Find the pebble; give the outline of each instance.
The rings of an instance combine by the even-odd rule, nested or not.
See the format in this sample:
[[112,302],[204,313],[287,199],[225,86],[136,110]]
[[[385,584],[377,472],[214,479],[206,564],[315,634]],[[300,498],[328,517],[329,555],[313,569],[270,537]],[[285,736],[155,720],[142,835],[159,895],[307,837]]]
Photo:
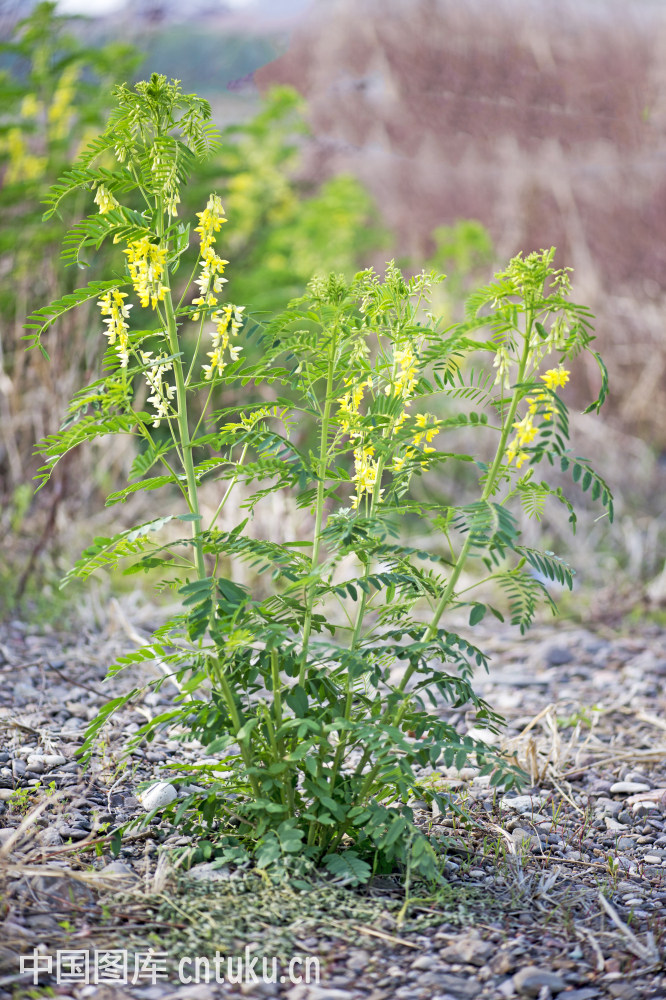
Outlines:
[[35,894],[51,907],[57,909],[71,910],[72,902],[78,905],[88,904],[93,901],[93,893],[83,882],[68,876],[66,873],[60,876],[40,876],[34,879],[32,883]]
[[618,781],[611,785],[610,790],[611,794],[632,794],[650,791],[650,785],[642,782],[626,781]]
[[76,826],[71,826],[66,824],[58,827],[58,831],[62,838],[65,840],[71,839],[73,841],[77,841],[85,839],[89,835],[89,831]]
[[36,765],[41,765],[43,769],[50,769],[67,764],[67,758],[58,754],[30,754],[27,758],[27,765],[30,770],[34,770]]
[[546,663],[550,666],[559,666],[569,664],[573,659],[573,654],[568,648],[560,646],[552,646],[547,649],[545,655]]
[[457,939],[439,953],[441,958],[447,962],[454,963],[458,962],[469,965],[482,966],[495,950],[491,943],[482,939],[477,932],[472,931]]
[[99,870],[99,875],[110,875],[115,876],[114,883],[121,885],[135,880],[139,877],[130,866],[123,862],[116,860],[109,863]]
[[233,876],[228,865],[220,865],[215,862],[205,862],[196,865],[189,869],[188,873],[188,877],[202,881],[228,881]]
[[563,978],[549,970],[533,966],[528,966],[513,975],[513,983],[518,993],[531,997],[538,997],[544,987],[548,987],[551,993],[556,994],[565,990],[567,985]]
[[519,795],[514,797],[503,797],[500,802],[501,809],[512,810],[521,814],[531,813],[538,813],[543,801],[538,797],[527,795]]
[[138,800],[147,813],[157,809],[162,808],[174,801],[177,797],[176,789],[170,784],[166,782],[158,782],[137,795]]

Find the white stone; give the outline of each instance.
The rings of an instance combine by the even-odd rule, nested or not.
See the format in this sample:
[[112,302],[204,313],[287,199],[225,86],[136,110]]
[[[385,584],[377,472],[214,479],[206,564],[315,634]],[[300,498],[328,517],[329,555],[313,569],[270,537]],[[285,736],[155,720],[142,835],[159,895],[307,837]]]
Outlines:
[[644,783],[628,781],[620,781],[611,785],[610,792],[612,794],[631,794],[650,791],[650,786]]
[[467,731],[467,736],[477,741],[490,745],[496,744],[498,736],[489,729],[476,726],[474,726]]
[[228,866],[224,865],[218,865],[214,862],[205,862],[192,867],[187,874],[191,878],[203,881],[207,880],[212,881],[228,881],[230,877],[230,870]]
[[43,769],[50,769],[53,767],[60,767],[67,762],[67,758],[58,753],[30,753],[27,762],[29,771],[33,770],[41,765]]
[[177,798],[177,793],[175,788],[167,782],[158,782],[136,796],[144,809],[148,812],[165,807]]
[[521,795],[511,798],[505,797],[500,801],[501,808],[514,811],[520,814],[538,814],[542,803],[539,797],[527,795]]

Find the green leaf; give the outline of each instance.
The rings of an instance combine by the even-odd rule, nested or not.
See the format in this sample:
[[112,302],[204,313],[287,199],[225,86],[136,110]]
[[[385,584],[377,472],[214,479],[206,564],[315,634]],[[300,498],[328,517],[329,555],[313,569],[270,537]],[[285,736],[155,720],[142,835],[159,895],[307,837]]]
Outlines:
[[586,414],[595,411],[598,413],[608,394],[608,371],[600,355],[596,352],[591,352],[597,363],[600,369],[601,375],[601,385],[598,397],[583,412]]
[[473,626],[480,622],[484,617],[486,613],[486,605],[479,603],[472,605],[472,607],[469,618],[469,625]]
[[295,715],[299,718],[303,718],[307,715],[308,707],[308,699],[307,694],[303,687],[297,684],[286,694],[285,699],[288,706],[293,710]]
[[327,870],[338,879],[346,881],[352,886],[364,884],[368,882],[372,873],[370,865],[359,857],[356,852],[349,850],[339,854],[328,854],[322,859],[322,863]]

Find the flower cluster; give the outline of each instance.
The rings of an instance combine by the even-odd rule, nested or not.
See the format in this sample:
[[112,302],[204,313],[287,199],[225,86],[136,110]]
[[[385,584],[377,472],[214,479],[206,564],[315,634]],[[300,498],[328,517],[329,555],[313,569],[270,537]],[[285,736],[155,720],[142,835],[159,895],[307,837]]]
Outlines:
[[360,405],[362,401],[366,385],[372,389],[372,381],[368,378],[368,382],[359,384],[350,387],[348,392],[337,400],[340,406],[339,414],[343,433],[354,436],[359,433],[358,428],[360,417]]
[[148,402],[152,404],[156,413],[156,418],[151,425],[155,428],[159,427],[161,419],[169,416],[169,405],[175,394],[175,387],[164,381],[163,375],[172,369],[172,362],[162,362],[168,356],[162,352],[154,359],[151,352],[140,351],[140,356],[144,365],[150,365],[145,374],[146,381],[153,394],[148,397]]
[[95,204],[98,205],[100,214],[104,214],[118,207],[118,203],[113,194],[107,189],[105,185],[100,184],[97,189],[94,200]]
[[196,214],[200,221],[199,225],[195,228],[195,232],[200,235],[201,245],[201,256],[205,259],[215,244],[216,234],[227,220],[219,196],[211,194],[204,210]]
[[117,288],[112,288],[103,294],[98,301],[102,315],[107,328],[105,332],[111,346],[117,343],[116,349],[120,360],[121,367],[127,367],[129,356],[128,324],[124,321],[129,317],[129,310],[133,307],[123,301],[127,298],[127,293],[120,292]]
[[8,161],[3,181],[4,185],[29,182],[41,178],[47,168],[47,158],[34,155],[31,153],[23,132],[20,128],[14,127],[7,132],[5,140],[0,143],[0,150],[8,152]]
[[224,358],[224,353],[228,347],[230,359],[236,362],[242,346],[229,343],[242,327],[244,307],[235,306],[230,304],[213,313],[212,318],[216,325],[212,335],[213,351],[206,354],[211,360],[210,365],[203,365],[204,376],[206,380],[212,379],[215,374],[222,374],[226,365]]
[[[440,430],[436,425],[434,416],[426,413],[418,413],[415,418],[415,430],[411,443],[400,456],[395,456],[392,465],[393,472],[399,473],[403,470],[408,460],[416,458],[420,451],[424,454],[432,453],[437,450],[429,444]],[[405,408],[395,424],[394,430],[399,430],[408,417],[407,410],[410,402],[406,402]]]
[[127,256],[129,270],[135,290],[139,297],[141,306],[147,308],[150,304],[154,310],[159,302],[164,299],[167,289],[161,280],[166,268],[166,251],[155,244],[151,243],[147,235],[140,239],[130,243],[124,252]]
[[410,395],[417,379],[417,360],[410,345],[408,344],[396,350],[394,356],[396,367],[395,381],[387,386],[385,391],[387,395],[395,394],[406,400]]
[[[216,294],[220,292],[227,279],[223,277],[224,269],[228,261],[220,258],[211,248],[202,262],[200,275],[194,282],[199,287],[200,295],[192,300],[194,306],[212,308],[218,304]],[[198,308],[191,317],[195,322],[201,316]]]
[[80,68],[74,64],[70,64],[64,70],[60,78],[48,111],[49,132],[52,139],[66,139],[69,132],[71,115],[73,110],[73,103],[76,96],[76,84],[80,74]]
[[508,351],[505,346],[500,346],[497,351],[493,363],[493,367],[497,368],[497,374],[495,380],[495,384],[499,384],[502,389],[509,390],[511,385],[510,372],[511,359]]
[[[538,431],[533,422],[533,418],[541,408],[543,419],[548,422],[557,410],[546,392],[538,391],[533,395],[526,397],[528,412],[520,421],[514,422],[512,426],[516,431],[516,435],[507,448],[505,455],[506,460],[509,465],[515,458],[516,466],[519,470],[528,457],[528,453],[524,450],[532,442]],[[558,368],[550,369],[540,376],[547,389],[553,392],[559,387],[563,387],[568,382],[570,373],[560,365]]]
[[[223,277],[225,267],[228,262],[219,257],[214,249],[216,235],[227,220],[219,196],[210,194],[205,210],[196,214],[201,221],[194,231],[200,236],[201,273],[194,283],[198,285],[200,294],[192,301],[196,307],[212,308],[218,304],[217,296],[227,279]],[[198,308],[192,318],[196,321],[201,314]]]
[[[360,444],[354,450],[355,472],[353,479],[357,492],[351,498],[352,507],[357,508],[361,499],[364,494],[372,495],[376,486],[378,474],[378,461],[373,461],[374,449],[373,445],[364,445]],[[380,499],[383,492],[381,489],[379,493]]]
[[346,383],[347,392],[337,400],[340,407],[339,416],[342,431],[349,436],[354,446],[355,471],[352,478],[356,491],[351,499],[352,507],[357,508],[364,494],[372,495],[377,482],[378,470],[378,463],[373,460],[374,446],[363,444],[360,424],[361,420],[360,408],[366,387],[372,389],[372,378],[368,377],[366,381],[354,385],[349,382]]

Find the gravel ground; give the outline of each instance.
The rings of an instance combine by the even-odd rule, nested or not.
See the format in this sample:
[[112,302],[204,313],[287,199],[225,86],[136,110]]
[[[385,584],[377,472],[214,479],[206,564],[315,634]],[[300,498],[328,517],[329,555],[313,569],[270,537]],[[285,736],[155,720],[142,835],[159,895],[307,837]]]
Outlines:
[[[125,841],[115,861],[101,833],[142,813],[140,783],[168,778],[168,765],[201,759],[203,749],[167,740],[136,749],[129,760],[121,754],[122,738],[171,701],[166,685],[114,716],[90,771],[83,773],[75,758],[85,728],[109,696],[145,681],[134,669],[102,684],[107,663],[132,646],[124,629],[110,626],[104,634],[58,635],[13,621],[0,627],[0,885],[1,894],[0,997],[55,995],[78,998],[209,998],[236,995],[311,1000],[434,1000],[527,997],[573,1000],[666,998],[666,630],[647,624],[621,634],[604,627],[591,630],[565,623],[537,628],[524,639],[503,628],[475,634],[475,641],[491,654],[491,674],[478,673],[475,687],[508,721],[502,744],[530,774],[531,785],[519,794],[498,795],[471,770],[437,768],[431,777],[465,801],[472,821],[465,827],[422,809],[423,825],[447,838],[446,888],[432,898],[414,895],[406,908],[404,888],[396,878],[378,877],[360,891],[324,883],[304,892],[239,873],[200,864],[185,874],[172,870],[173,849],[186,843],[157,824]],[[317,956],[320,984],[292,983],[195,984],[178,981],[178,961],[196,956],[222,955],[243,956],[280,956],[282,975],[291,956]],[[67,952],[107,955],[124,948],[130,962],[127,985],[107,974],[108,983],[89,984],[79,968],[66,978]],[[463,709],[446,713],[465,732],[475,728]],[[39,948],[43,971],[33,986],[34,948]],[[57,950],[61,950],[60,984],[55,978]]]

